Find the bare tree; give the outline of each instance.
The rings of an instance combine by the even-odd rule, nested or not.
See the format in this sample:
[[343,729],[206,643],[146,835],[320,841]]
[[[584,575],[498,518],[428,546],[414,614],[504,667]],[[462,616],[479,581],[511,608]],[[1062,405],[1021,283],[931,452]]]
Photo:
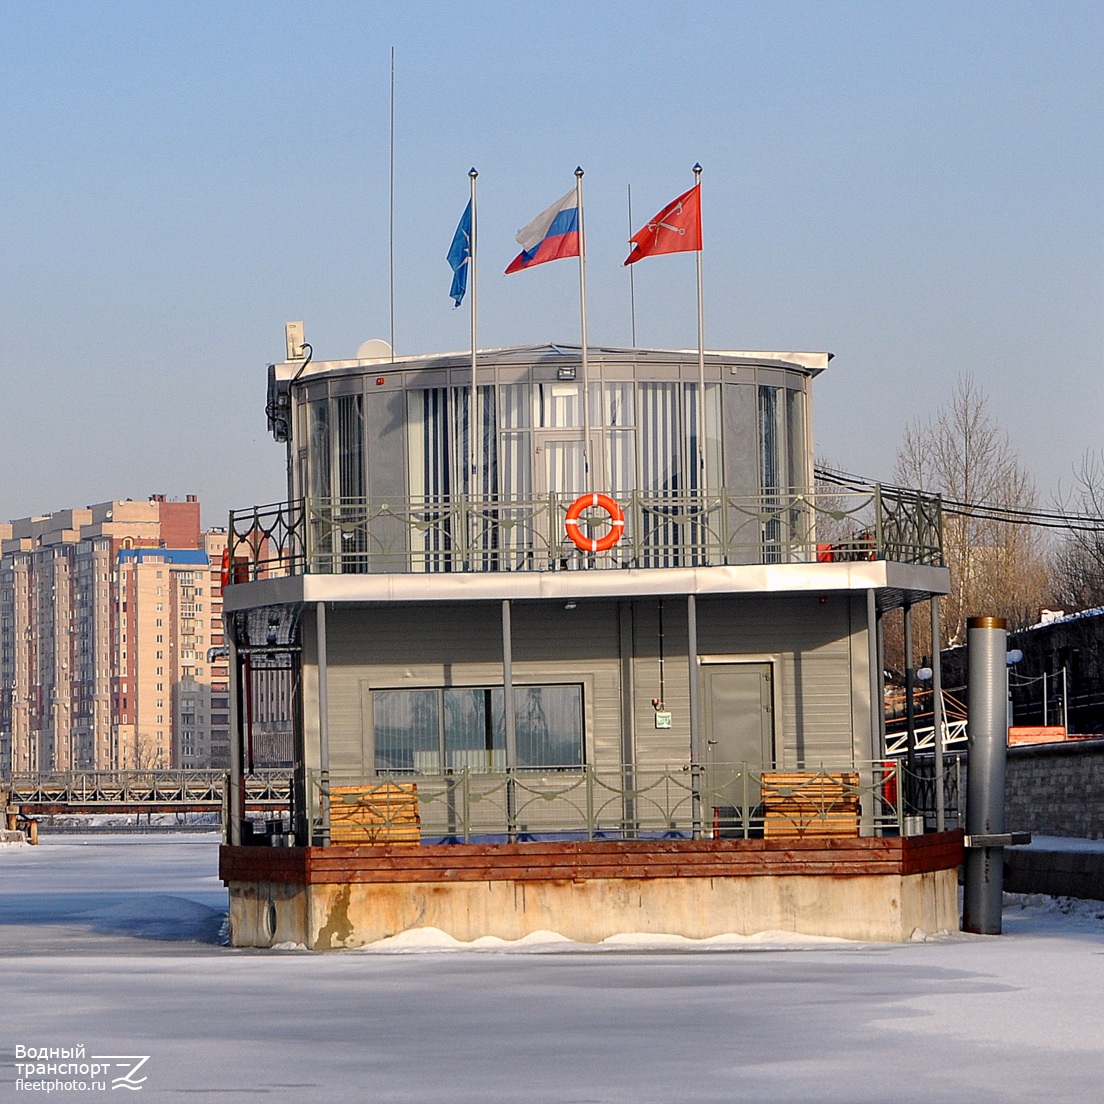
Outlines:
[[164,762],[162,752],[158,745],[156,738],[151,733],[135,732],[131,741],[123,743],[123,760],[122,769],[129,770],[144,770],[159,769],[168,765]]
[[[984,393],[970,375],[961,376],[946,404],[927,422],[915,421],[906,427],[897,456],[895,475],[898,482],[940,494],[953,503],[979,504],[1016,510],[1032,510],[1037,502],[1034,481],[1021,463],[1007,436],[991,416]],[[1034,622],[1049,593],[1046,552],[1038,531],[1028,525],[995,520],[949,504],[944,516],[943,543],[945,560],[951,572],[951,592],[942,603],[943,646],[964,642],[968,617],[981,614],[1005,617],[1015,629]]]
[[815,495],[815,531],[818,542],[835,544],[852,537],[856,525],[850,516],[854,506],[850,496],[835,483],[822,479],[821,472],[832,472],[836,466],[825,457],[817,457],[814,465],[816,476],[814,485]]
[[[1051,565],[1055,603],[1069,613],[1104,606],[1104,520],[1097,530],[1087,526],[1070,527],[1053,553]],[[1074,472],[1074,486],[1069,494],[1059,493],[1058,507],[1062,512],[1086,518],[1104,519],[1104,455],[1087,451]]]

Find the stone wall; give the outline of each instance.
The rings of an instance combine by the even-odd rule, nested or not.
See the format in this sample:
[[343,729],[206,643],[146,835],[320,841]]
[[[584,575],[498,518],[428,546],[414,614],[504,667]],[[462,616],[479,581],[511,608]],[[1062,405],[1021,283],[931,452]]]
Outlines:
[[1046,850],[1019,847],[1004,849],[1004,889],[1009,892],[1040,893],[1057,896],[1068,896],[1104,902],[1104,852],[1095,852]]
[[[1009,831],[1029,831],[1034,835],[1086,839],[1104,839],[1104,739],[1009,748],[1006,773],[1006,826]],[[1009,892],[1036,893],[1104,900],[1104,851],[1044,849],[1037,846],[1004,848],[1004,888]],[[948,827],[963,823],[958,814],[964,807],[968,767],[965,755],[949,754],[945,776]],[[922,801],[931,806],[931,756],[920,759],[919,771],[922,781]],[[929,807],[927,818],[929,832],[935,823]],[[963,805],[958,804],[960,783]]]
[[1096,839],[1104,837],[1104,739],[1010,748],[1008,752],[1006,783],[1006,823],[1009,830],[1026,830],[1038,835],[1045,835]]
[[[1036,835],[1097,839],[1104,836],[1104,740],[1095,740],[1009,748],[1006,778],[1006,824],[1010,830],[1027,830]],[[1013,847],[1004,849],[1004,889],[1013,892],[1032,892],[1099,900],[1104,899],[1104,853]]]
[[[1008,749],[1006,773],[1006,826],[1009,831],[1029,831],[1036,835],[1092,839],[1104,838],[1104,739],[1013,747]],[[967,791],[968,757],[964,749],[954,750],[945,757],[945,790],[948,827],[964,826],[965,798]],[[928,831],[934,828],[932,768],[931,755],[918,758],[919,800],[926,813]]]

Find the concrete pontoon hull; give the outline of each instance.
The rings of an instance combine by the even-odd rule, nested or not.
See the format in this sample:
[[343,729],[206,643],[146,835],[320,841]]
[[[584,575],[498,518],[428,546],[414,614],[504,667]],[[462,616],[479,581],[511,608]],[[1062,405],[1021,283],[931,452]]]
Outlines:
[[464,943],[488,935],[511,941],[543,929],[586,944],[631,931],[695,938],[774,931],[872,941],[901,942],[917,931],[958,930],[957,869],[962,857],[962,836],[958,832],[902,839],[677,841],[488,846],[275,848],[223,848],[220,871],[229,888],[232,944],[262,948],[289,942],[320,950],[360,947],[414,928],[435,927]]

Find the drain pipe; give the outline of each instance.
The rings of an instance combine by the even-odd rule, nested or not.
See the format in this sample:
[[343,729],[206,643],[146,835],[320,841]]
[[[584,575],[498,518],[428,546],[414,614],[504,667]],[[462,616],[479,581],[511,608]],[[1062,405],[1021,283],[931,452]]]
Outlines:
[[1001,934],[1004,847],[1030,842],[1030,833],[1008,833],[1005,828],[1005,778],[1007,754],[1007,622],[997,617],[976,617],[968,620],[968,765],[966,811],[966,850],[962,930],[978,934]]

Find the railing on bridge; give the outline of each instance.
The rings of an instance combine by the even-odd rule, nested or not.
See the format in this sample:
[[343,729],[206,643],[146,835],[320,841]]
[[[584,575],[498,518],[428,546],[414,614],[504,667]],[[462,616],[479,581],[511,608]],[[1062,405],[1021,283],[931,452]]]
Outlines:
[[[243,582],[281,575],[528,571],[826,562],[885,559],[918,564],[942,564],[941,510],[939,497],[873,486],[862,490],[739,496],[724,491],[689,494],[630,492],[617,497],[626,517],[622,537],[605,553],[582,551],[568,538],[564,520],[575,496],[558,494],[529,498],[510,496],[437,496],[415,499],[309,498],[233,512],[230,518],[228,583]],[[606,513],[581,517],[583,536],[603,534],[609,526]]]
[[[942,727],[944,748],[965,746],[967,742],[967,722],[965,718],[945,721]],[[886,755],[897,757],[906,753],[908,745],[908,731],[895,731],[886,733]],[[935,745],[935,725],[930,725],[923,728],[915,728],[914,733],[914,750],[920,752],[933,750]]]
[[[227,772],[222,770],[162,770],[90,771],[71,771],[16,773],[0,783],[0,789],[7,790],[9,802],[30,813],[184,811],[222,811],[226,792]],[[290,802],[290,769],[264,769],[246,776],[246,808],[279,810],[286,809]]]
[[[941,692],[942,712],[942,745],[944,749],[963,748],[967,745],[968,716],[965,701],[945,689]],[[902,691],[894,695],[894,708],[891,714],[887,712],[885,746],[887,756],[905,756],[909,750],[909,735],[906,724]],[[912,751],[917,752],[929,752],[935,749],[935,727],[931,701],[931,690],[916,695],[920,700],[927,699],[926,707],[917,711],[914,717]]]

